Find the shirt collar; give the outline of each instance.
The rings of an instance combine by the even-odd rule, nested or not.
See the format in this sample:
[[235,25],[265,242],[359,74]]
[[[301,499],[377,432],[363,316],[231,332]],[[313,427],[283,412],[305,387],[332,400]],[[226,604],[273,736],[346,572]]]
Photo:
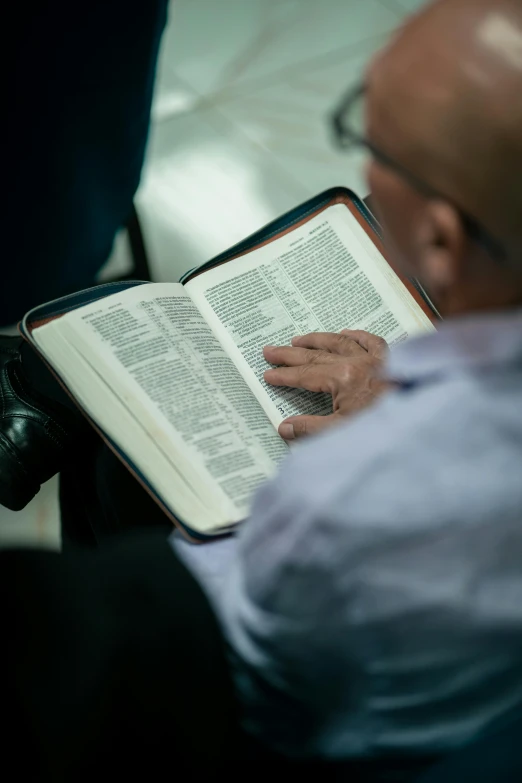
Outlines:
[[409,382],[435,375],[471,368],[497,365],[522,364],[522,309],[461,317],[444,322],[438,328],[437,332],[423,335],[409,340],[392,350],[387,367],[387,376],[397,381]]

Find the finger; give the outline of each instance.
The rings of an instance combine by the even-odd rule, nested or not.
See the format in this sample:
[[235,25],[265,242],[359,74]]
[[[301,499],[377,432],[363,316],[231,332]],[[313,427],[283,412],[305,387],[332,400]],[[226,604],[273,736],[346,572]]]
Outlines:
[[372,334],[363,330],[354,330],[342,329],[341,335],[346,336],[364,349],[373,356],[380,359],[385,359],[389,351],[388,343],[381,337]]
[[359,343],[343,334],[324,332],[317,332],[292,338],[292,346],[309,349],[319,350],[339,355],[351,357],[364,354],[367,351]]
[[325,351],[310,350],[305,348],[301,348],[289,346],[264,346],[263,352],[265,359],[272,364],[278,365],[295,366],[314,363],[330,363],[334,360],[331,354]]
[[331,363],[329,364],[306,364],[293,367],[279,367],[267,370],[264,374],[265,381],[275,386],[285,386],[293,388],[299,388],[315,392],[333,393],[334,388],[346,373],[346,369],[339,364]]
[[341,418],[337,412],[326,416],[306,416],[306,415],[290,417],[281,423],[278,430],[281,437],[286,440],[292,440],[316,434],[338,423]]

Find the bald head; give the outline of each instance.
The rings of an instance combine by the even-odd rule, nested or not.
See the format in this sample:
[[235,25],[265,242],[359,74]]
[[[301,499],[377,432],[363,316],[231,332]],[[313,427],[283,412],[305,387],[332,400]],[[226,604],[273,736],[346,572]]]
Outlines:
[[369,134],[374,143],[468,212],[504,243],[512,257],[522,260],[522,0],[436,0],[413,17],[389,46],[372,65],[368,77],[369,109]]

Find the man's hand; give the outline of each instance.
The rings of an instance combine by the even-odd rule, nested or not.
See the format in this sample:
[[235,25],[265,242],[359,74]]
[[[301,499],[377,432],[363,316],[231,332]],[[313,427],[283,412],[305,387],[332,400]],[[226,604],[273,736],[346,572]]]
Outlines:
[[284,439],[289,440],[318,432],[350,414],[367,406],[390,386],[378,376],[388,352],[388,346],[384,339],[363,331],[344,330],[340,333],[313,333],[293,338],[291,346],[284,347],[266,346],[264,350],[265,360],[279,367],[264,372],[266,382],[276,386],[285,386],[332,394],[333,413],[327,416],[314,416],[306,415],[289,417],[279,426],[279,433]]

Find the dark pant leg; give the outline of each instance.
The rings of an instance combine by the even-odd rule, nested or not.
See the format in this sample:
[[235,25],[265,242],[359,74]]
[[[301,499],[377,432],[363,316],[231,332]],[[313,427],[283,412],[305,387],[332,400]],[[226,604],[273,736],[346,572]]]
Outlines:
[[28,308],[67,292],[91,285],[98,270],[108,258],[116,231],[128,221],[139,180],[149,125],[151,100],[159,42],[166,18],[167,0],[90,0],[82,5],[58,0],[31,1],[9,5],[10,64],[3,101],[6,117],[2,129],[4,151],[2,174],[6,203],[1,212],[0,235],[4,264],[0,289],[0,324],[9,324],[20,318]]
[[60,502],[62,533],[64,548],[105,546],[124,532],[134,530],[157,530],[166,538],[174,528],[163,512],[127,469],[93,430],[82,441],[77,452],[60,475]]
[[225,761],[233,759],[237,749],[235,704],[219,629],[200,587],[176,558],[162,535],[150,530],[137,536],[125,535],[112,545],[98,551],[65,554],[31,551],[0,552],[0,591],[2,595],[2,636],[0,663],[4,678],[1,707],[3,718],[2,764],[6,780],[15,779],[61,782],[99,779],[132,780],[220,780]]

